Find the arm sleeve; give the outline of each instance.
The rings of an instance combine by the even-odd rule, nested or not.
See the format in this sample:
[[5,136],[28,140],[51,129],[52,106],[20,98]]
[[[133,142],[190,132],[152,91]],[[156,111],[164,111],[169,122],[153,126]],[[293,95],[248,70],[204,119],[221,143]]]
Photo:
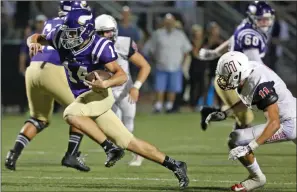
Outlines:
[[274,82],[272,81],[269,82],[265,82],[258,85],[254,94],[253,99],[253,103],[255,106],[256,104],[258,109],[263,110],[269,106],[277,102],[278,98],[278,96],[273,86],[274,86]]

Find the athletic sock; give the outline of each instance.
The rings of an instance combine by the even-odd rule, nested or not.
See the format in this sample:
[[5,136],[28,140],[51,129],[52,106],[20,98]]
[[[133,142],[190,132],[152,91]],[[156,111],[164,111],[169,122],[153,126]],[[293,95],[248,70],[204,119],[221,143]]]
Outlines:
[[25,147],[29,144],[30,140],[27,136],[22,133],[19,133],[19,135],[17,137],[13,150],[15,153],[20,154]]
[[111,149],[115,148],[116,147],[110,140],[106,139],[102,144],[100,144],[102,148],[103,148],[105,152],[107,152]]
[[260,168],[258,163],[257,162],[256,158],[255,158],[253,163],[251,165],[247,166],[246,167],[250,174],[251,175],[261,175],[263,174]]
[[82,139],[83,137],[83,135],[79,133],[74,132],[70,132],[69,137],[68,147],[67,152],[68,154],[72,155],[78,152],[79,147]]
[[177,167],[176,160],[173,159],[168,156],[166,156],[164,162],[162,164],[163,166],[171,170],[173,170]]

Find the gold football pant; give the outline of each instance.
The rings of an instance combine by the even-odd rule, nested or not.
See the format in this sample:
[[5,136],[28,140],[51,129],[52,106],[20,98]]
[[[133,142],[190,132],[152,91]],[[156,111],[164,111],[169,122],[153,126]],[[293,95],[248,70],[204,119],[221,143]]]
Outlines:
[[103,131],[106,136],[113,141],[119,146],[125,149],[134,137],[123,124],[122,122],[115,114],[111,109],[114,103],[114,99],[113,94],[111,88],[103,89],[99,92],[95,92],[91,90],[82,94],[76,98],[74,102],[69,105],[65,110],[63,115],[65,119],[68,115],[75,116],[86,116],[94,119],[99,128]]
[[64,107],[68,106],[70,104],[74,101],[74,97],[69,87],[66,76],[65,71],[63,66],[58,66],[50,63],[38,62],[32,61],[26,71],[25,77],[26,83],[26,90],[29,106],[31,116],[41,121],[49,122],[52,116],[54,100],[55,100]]
[[[231,90],[225,91],[220,88],[217,83],[217,76],[214,83],[215,89],[217,93],[223,102],[228,108],[240,101],[240,99],[238,95],[235,90]],[[246,111],[240,112],[238,112],[234,111],[234,116],[238,125],[242,127],[247,126],[245,125],[251,124],[254,118],[253,112],[249,109],[247,107]]]

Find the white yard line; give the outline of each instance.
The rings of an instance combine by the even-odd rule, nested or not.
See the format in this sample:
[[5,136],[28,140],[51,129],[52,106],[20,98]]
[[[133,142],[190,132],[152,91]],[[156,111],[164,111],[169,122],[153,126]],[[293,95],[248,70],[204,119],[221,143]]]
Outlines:
[[[41,177],[27,176],[13,176],[7,175],[3,176],[2,174],[2,179],[5,178],[9,178],[28,179],[43,179],[48,180],[46,179],[55,180],[100,180],[118,180],[129,181],[127,180],[134,181],[162,181],[160,182],[169,181],[177,181],[177,179],[156,178],[149,178],[129,177],[125,178],[119,177],[109,177],[111,178],[105,177],[63,177],[45,176]],[[240,181],[224,180],[205,180],[195,179],[191,179],[190,182],[202,182],[221,183],[235,183]],[[268,182],[265,184],[272,185],[296,185],[296,182],[288,182],[284,183],[274,182]]]

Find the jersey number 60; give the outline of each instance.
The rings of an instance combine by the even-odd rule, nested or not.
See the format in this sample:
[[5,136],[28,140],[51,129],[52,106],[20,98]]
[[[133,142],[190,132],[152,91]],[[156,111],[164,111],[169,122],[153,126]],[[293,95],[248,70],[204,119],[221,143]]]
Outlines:
[[250,46],[250,45],[257,46],[258,46],[259,42],[259,41],[258,37],[250,35],[245,35],[244,40],[245,45]]

